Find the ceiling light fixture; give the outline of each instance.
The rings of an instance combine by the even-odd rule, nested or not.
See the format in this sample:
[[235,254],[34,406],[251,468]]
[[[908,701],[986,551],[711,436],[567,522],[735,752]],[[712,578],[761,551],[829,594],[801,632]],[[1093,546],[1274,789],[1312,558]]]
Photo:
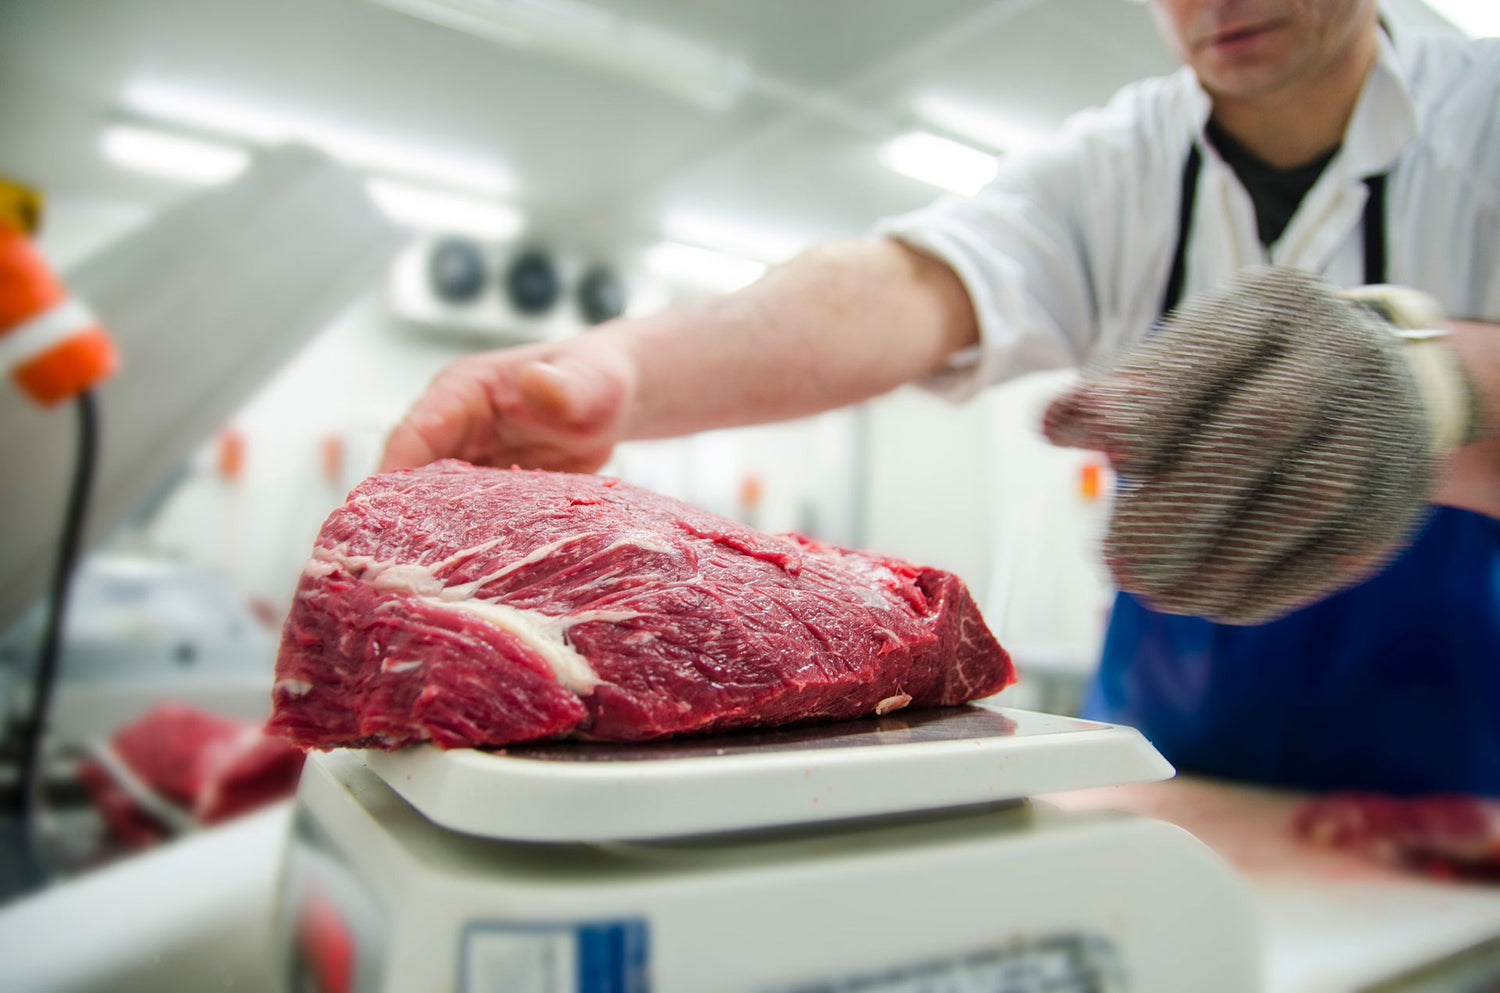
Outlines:
[[924,121],[965,141],[997,153],[1014,153],[1024,151],[1040,143],[1045,133],[1044,129],[1014,120],[1000,113],[942,96],[928,95],[918,99],[913,108],[915,114]]
[[229,135],[257,143],[278,143],[290,140],[304,141],[352,165],[378,172],[394,174],[487,195],[509,192],[513,185],[507,172],[490,163],[414,146],[411,142],[363,133],[343,125],[251,105],[202,92],[196,88],[143,81],[127,88],[122,99],[126,108],[142,116],[208,132]]
[[966,195],[976,193],[996,176],[997,166],[994,156],[966,145],[926,132],[911,132],[891,140],[882,147],[879,155],[886,166],[896,172],[947,190]]
[[101,150],[107,159],[119,166],[174,180],[207,184],[223,183],[239,174],[248,165],[249,155],[245,150],[217,143],[203,141],[152,129],[122,125],[107,127],[100,137]]
[[772,263],[786,260],[811,243],[812,238],[744,222],[728,217],[685,210],[671,210],[662,218],[662,233],[670,240],[709,249],[723,253]]
[[727,292],[740,288],[759,278],[768,269],[765,264],[754,260],[670,241],[656,244],[645,252],[644,262],[648,270],[662,279],[712,291]]
[[368,180],[367,188],[376,205],[393,221],[416,229],[451,234],[466,234],[480,239],[504,241],[514,238],[524,228],[524,215],[512,206],[465,197],[385,179]]
[[1476,38],[1500,37],[1500,5],[1493,0],[1426,0],[1427,5],[1465,33]]
[[722,110],[734,105],[751,85],[752,74],[750,65],[743,59],[672,32],[645,25],[600,6],[576,0],[370,0],[381,6],[489,41],[536,52],[620,76],[708,109]]

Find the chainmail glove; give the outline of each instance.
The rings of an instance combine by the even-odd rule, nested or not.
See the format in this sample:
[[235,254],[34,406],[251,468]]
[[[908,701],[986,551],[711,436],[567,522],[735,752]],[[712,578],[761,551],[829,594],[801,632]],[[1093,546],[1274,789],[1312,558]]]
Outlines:
[[1121,478],[1104,554],[1118,587],[1143,597],[1155,609],[1239,624],[1262,623],[1365,578],[1398,553],[1419,523],[1443,452],[1477,431],[1477,414],[1457,358],[1438,330],[1400,331],[1399,326],[1431,329],[1441,316],[1430,297],[1400,288],[1366,288],[1354,299],[1295,269],[1246,269],[1228,289],[1189,299],[1153,336],[1052,401],[1043,428],[1056,444],[1104,451]]

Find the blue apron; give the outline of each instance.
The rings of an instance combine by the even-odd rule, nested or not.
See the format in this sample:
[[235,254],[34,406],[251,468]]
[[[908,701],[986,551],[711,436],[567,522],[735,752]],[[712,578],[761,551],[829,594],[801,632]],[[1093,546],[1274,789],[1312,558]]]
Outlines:
[[[1105,640],[1101,666],[1085,707],[1086,716],[1136,726],[1176,765],[1186,771],[1309,789],[1365,789],[1407,794],[1452,790],[1500,796],[1500,521],[1462,510],[1435,507],[1411,546],[1376,577],[1267,625],[1235,626],[1153,611],[1131,594],[1118,594]],[[1180,300],[1199,161],[1196,146],[1185,168],[1177,247],[1162,309],[1168,313]],[[1385,283],[1383,177],[1373,177],[1364,222],[1366,283]]]

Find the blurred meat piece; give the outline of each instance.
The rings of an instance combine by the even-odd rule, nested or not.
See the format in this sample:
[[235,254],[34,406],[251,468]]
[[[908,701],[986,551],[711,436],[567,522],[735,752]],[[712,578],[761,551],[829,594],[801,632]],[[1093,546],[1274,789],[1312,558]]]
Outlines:
[[1340,793],[1307,801],[1295,813],[1294,830],[1301,837],[1321,846],[1361,851],[1385,862],[1414,867],[1435,876],[1500,881],[1500,800],[1452,794],[1405,798],[1363,793]]
[[80,766],[79,773],[112,833],[128,844],[141,847],[196,826],[217,823],[293,793],[305,754],[282,739],[266,736],[258,725],[213,713],[181,703],[166,702],[119,730]]

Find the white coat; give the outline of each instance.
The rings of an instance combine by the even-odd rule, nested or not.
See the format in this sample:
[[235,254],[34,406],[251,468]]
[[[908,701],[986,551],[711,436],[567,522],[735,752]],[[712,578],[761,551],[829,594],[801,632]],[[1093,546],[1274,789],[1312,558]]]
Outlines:
[[1216,287],[1245,265],[1268,263],[1313,271],[1344,287],[1362,282],[1362,220],[1368,175],[1387,173],[1388,279],[1435,295],[1451,316],[1500,322],[1500,41],[1468,41],[1457,37],[1405,32],[1394,43],[1384,35],[1341,146],[1269,253],[1260,246],[1250,195],[1203,134],[1211,102],[1190,68],[1126,86],[1105,107],[1077,114],[1052,141],[1035,151],[1001,159],[998,178],[973,197],[947,197],[920,211],[883,221],[877,230],[947,262],[962,277],[976,310],[982,340],[924,385],[960,400],[983,386],[1032,371],[1085,365],[1139,340],[1157,319],[1176,241],[1183,165],[1193,142],[1203,157],[1187,258],[1185,295]]

